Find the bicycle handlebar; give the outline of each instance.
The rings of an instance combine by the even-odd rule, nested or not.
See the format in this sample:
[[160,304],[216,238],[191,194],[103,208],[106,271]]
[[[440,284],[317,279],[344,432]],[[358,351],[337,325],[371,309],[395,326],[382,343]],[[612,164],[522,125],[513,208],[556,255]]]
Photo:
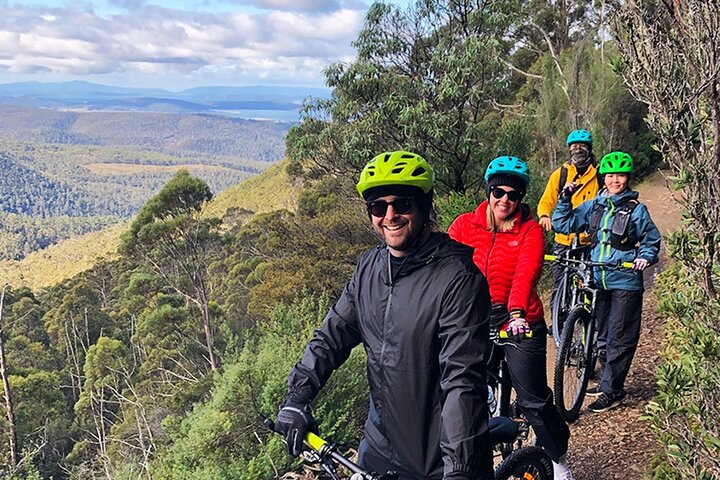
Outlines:
[[[352,474],[351,479],[374,480],[396,480],[398,475],[394,472],[388,472],[385,474],[379,474],[372,472],[366,472],[360,468],[361,467],[335,450],[337,445],[329,443],[313,432],[307,432],[303,442],[310,451],[314,453],[318,461],[332,478],[339,478],[336,473],[333,465],[328,463],[327,457],[348,469]],[[283,434],[275,429],[275,424],[270,418],[265,418],[263,422],[268,429],[274,433]]]
[[597,267],[603,267],[619,269],[622,268],[633,269],[635,265],[631,262],[598,262],[587,260],[575,259],[563,257],[559,257],[555,255],[544,255],[544,260],[548,262],[557,261],[564,263],[583,265]]
[[[507,339],[511,338],[511,335],[505,330],[500,330],[498,334],[500,339],[504,340]],[[523,337],[528,338],[532,338],[534,333],[530,330],[523,335]]]

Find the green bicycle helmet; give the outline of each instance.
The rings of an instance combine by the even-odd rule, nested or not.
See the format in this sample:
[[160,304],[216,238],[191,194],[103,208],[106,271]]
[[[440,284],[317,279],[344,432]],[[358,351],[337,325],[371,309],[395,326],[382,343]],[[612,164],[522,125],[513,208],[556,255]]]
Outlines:
[[572,131],[568,136],[566,143],[568,147],[573,143],[585,143],[592,147],[593,142],[592,135],[589,131],[580,129]]
[[599,173],[603,175],[605,174],[618,173],[631,174],[633,170],[633,159],[629,154],[620,151],[616,151],[607,154],[601,158],[599,169]]
[[520,158],[512,156],[501,156],[492,160],[488,166],[485,173],[484,178],[487,183],[491,177],[500,174],[511,175],[521,178],[526,185],[529,181],[529,169],[527,164]]
[[432,171],[426,160],[419,155],[406,151],[382,152],[366,164],[361,173],[357,188],[358,193],[366,200],[369,191],[378,187],[397,186],[419,188],[425,195],[433,190],[434,176]]

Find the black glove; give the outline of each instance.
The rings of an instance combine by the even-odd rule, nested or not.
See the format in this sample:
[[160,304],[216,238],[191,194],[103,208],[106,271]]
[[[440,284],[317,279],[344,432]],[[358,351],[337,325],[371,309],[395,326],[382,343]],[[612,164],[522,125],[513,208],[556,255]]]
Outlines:
[[561,198],[565,198],[570,199],[572,196],[576,188],[576,183],[572,182],[566,185],[562,190],[560,194]]
[[311,409],[309,404],[298,403],[286,401],[280,409],[275,424],[275,430],[284,435],[287,445],[288,453],[293,456],[298,456],[303,450],[303,442],[308,432],[318,433],[317,424],[311,413]]

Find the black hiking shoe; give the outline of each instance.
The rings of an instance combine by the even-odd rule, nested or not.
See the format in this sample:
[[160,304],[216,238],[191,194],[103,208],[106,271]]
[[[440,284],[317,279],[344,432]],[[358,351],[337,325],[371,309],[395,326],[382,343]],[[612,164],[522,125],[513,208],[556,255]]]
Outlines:
[[587,396],[592,397],[598,397],[602,394],[602,390],[601,390],[599,385],[595,386],[587,389],[586,394]]
[[624,396],[612,397],[602,392],[599,397],[595,402],[591,403],[588,407],[589,411],[596,413],[604,412],[619,406],[621,405]]

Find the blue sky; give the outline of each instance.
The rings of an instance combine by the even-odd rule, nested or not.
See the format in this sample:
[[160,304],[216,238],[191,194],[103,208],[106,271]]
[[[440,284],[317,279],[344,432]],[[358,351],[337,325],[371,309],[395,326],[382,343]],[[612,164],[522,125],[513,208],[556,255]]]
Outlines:
[[[354,53],[351,44],[361,27],[371,0],[112,0],[85,2],[58,0],[26,1],[0,1],[0,83],[35,81],[47,82],[80,80],[113,85],[139,87],[158,87],[176,91],[196,86],[219,85],[273,85],[324,86],[322,69],[333,62],[352,60]],[[405,7],[411,0],[384,0]]]

